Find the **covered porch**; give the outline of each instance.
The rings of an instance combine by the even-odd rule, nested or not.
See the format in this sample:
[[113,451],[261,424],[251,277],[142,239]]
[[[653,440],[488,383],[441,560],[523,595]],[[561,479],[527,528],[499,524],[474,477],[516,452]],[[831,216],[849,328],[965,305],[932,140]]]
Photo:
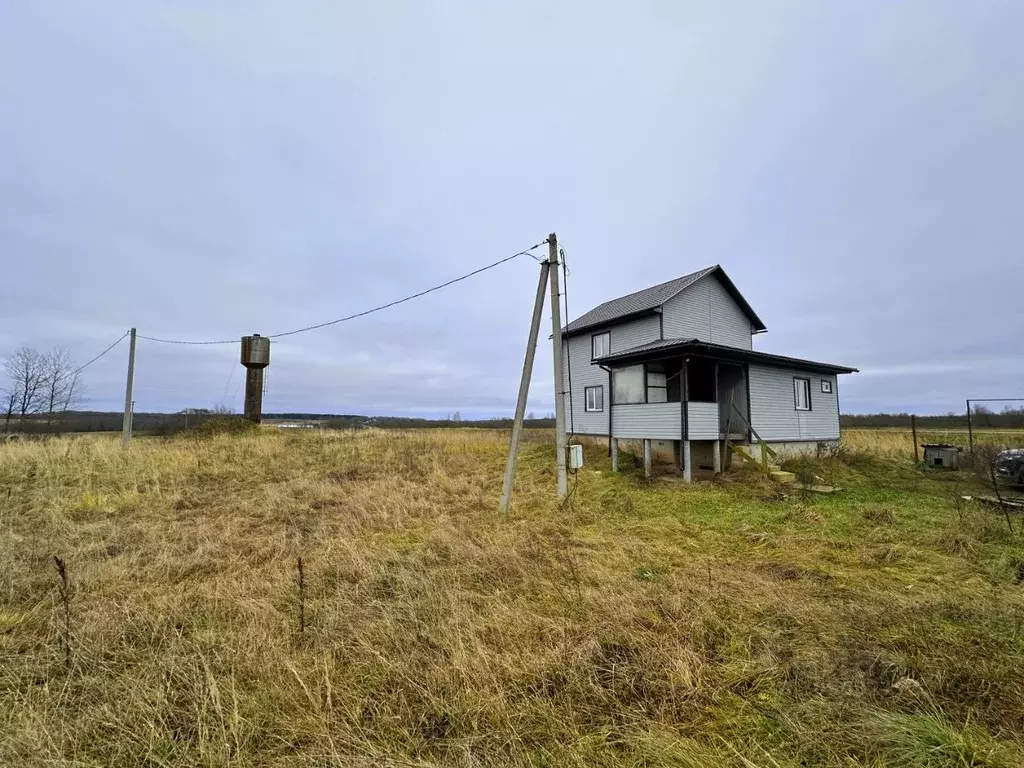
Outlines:
[[614,360],[602,361],[611,376],[611,392],[609,432],[613,471],[618,471],[620,440],[642,442],[645,475],[652,475],[654,443],[671,440],[673,446],[673,461],[689,483],[699,467],[718,474],[728,460],[724,450],[726,442],[747,443],[750,419],[748,376],[745,364],[704,355],[683,354],[671,349],[653,349],[639,360],[617,355]]
[[[676,446],[677,463],[687,481],[692,479],[695,466],[694,455],[711,456],[710,470],[720,473],[729,456],[728,444],[749,444],[755,439],[763,455],[770,441],[794,442],[838,439],[838,398],[834,392],[835,374],[855,372],[853,368],[765,353],[690,339],[662,339],[601,357],[593,362],[608,371],[611,385],[609,436],[613,467],[617,467],[618,440],[642,440],[646,474],[651,475],[651,440],[672,440]],[[818,402],[826,404],[817,411],[812,410],[809,374],[823,377]],[[766,371],[781,371],[779,375],[764,376]],[[757,403],[757,413],[752,413],[752,400]],[[797,397],[800,382],[803,401]],[[757,385],[752,397],[752,383],[756,380]],[[767,429],[768,435],[757,434]]]

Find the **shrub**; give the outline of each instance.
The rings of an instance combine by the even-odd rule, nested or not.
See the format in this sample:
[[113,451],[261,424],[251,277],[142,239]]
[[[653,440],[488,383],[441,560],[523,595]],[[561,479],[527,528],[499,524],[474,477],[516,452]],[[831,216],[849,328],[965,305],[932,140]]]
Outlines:
[[197,426],[187,430],[186,434],[195,437],[210,437],[223,434],[236,435],[254,432],[259,429],[259,425],[242,416],[230,416],[216,417],[203,421]]

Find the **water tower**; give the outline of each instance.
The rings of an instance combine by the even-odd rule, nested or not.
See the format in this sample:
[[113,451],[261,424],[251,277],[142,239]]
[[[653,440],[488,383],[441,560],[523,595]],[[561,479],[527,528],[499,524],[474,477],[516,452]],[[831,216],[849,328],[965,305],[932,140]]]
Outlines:
[[241,364],[247,368],[244,407],[244,417],[256,423],[261,422],[264,369],[270,364],[270,339],[257,334],[241,337]]

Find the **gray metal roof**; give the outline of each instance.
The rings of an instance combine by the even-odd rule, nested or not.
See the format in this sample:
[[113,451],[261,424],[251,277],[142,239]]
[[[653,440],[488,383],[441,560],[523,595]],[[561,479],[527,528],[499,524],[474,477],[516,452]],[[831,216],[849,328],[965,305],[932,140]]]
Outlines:
[[733,284],[720,265],[715,265],[681,277],[606,302],[591,310],[570,323],[563,330],[563,334],[571,335],[587,329],[611,323],[629,317],[653,312],[678,293],[707,276],[715,274],[729,293],[750,319],[755,329],[759,331],[766,330],[763,323]]
[[695,339],[671,338],[651,342],[626,349],[597,359],[593,364],[609,365],[626,364],[665,357],[670,355],[685,354],[705,355],[714,358],[728,360],[764,363],[832,373],[853,373],[858,372],[857,368],[749,350],[706,342]]
[[668,339],[663,339],[628,348],[619,352],[601,357],[597,361],[602,363],[606,361],[614,361],[622,357],[634,356],[638,354],[649,352],[653,352],[663,348],[671,348],[691,343],[698,343],[697,338],[670,338]]

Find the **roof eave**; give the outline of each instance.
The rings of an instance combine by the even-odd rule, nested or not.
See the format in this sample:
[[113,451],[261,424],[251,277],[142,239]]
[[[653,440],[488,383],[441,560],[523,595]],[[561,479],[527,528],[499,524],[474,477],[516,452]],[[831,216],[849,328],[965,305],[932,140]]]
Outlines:
[[839,374],[859,373],[858,369],[850,367],[771,354],[697,341],[688,341],[674,346],[668,346],[647,350],[641,350],[634,353],[627,351],[601,358],[600,363],[604,365],[616,366],[672,357],[687,353],[702,353],[708,356],[726,359],[731,358],[742,361],[772,363],[780,367],[789,366],[805,370]]

